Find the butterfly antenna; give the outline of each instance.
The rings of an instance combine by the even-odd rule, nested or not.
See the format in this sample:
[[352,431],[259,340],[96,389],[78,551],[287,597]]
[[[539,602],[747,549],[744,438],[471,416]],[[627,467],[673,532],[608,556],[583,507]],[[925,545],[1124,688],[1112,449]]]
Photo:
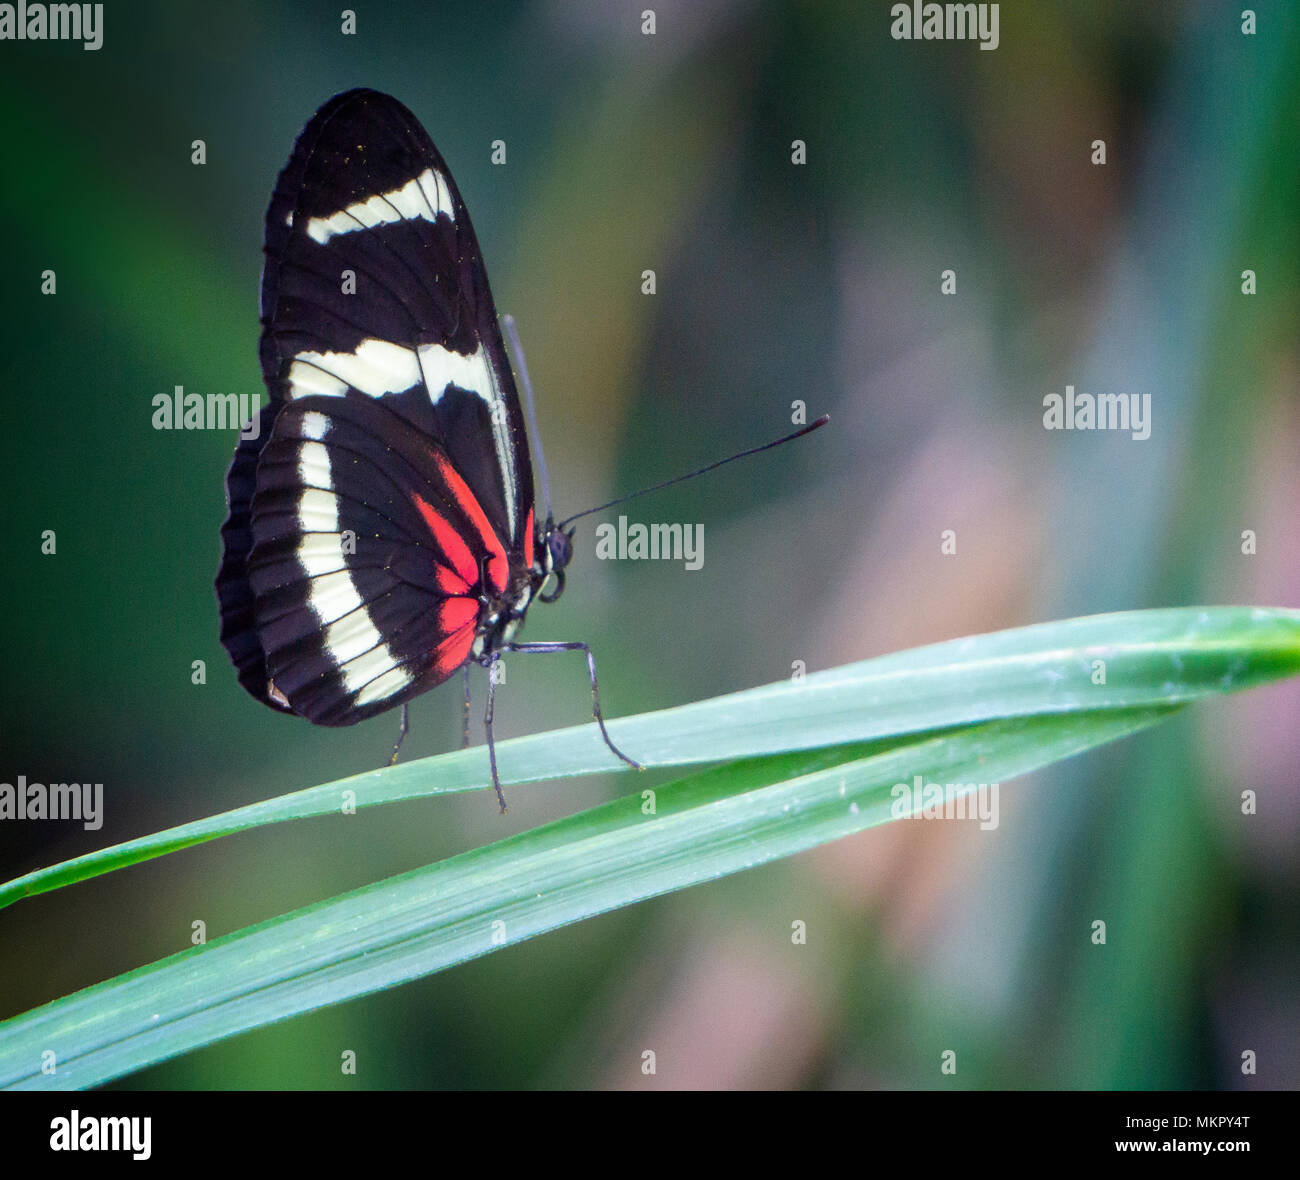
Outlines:
[[513,315],[502,315],[502,323],[515,363],[522,387],[528,427],[535,445],[540,480],[547,521],[551,520],[551,504],[548,473],[535,411],[530,380],[521,344]]
[[560,523],[557,528],[561,529],[578,518],[595,513],[701,475],[727,464],[791,442],[827,424],[830,419],[829,414],[824,414],[813,422],[790,434],[753,448],[748,449],[706,465],[698,469],[615,499],[597,507],[585,510],[570,517]]

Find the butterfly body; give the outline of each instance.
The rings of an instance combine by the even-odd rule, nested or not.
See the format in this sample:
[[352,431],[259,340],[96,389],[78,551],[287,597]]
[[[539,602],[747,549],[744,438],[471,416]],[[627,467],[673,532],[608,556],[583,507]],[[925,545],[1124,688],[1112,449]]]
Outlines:
[[450,172],[420,123],[400,102],[376,91],[356,90],[333,98],[307,123],[274,190],[267,216],[261,307],[260,361],[270,397],[255,437],[242,439],[227,479],[230,514],[223,528],[224,555],[217,581],[224,643],[247,690],[270,707],[325,725],[348,725],[396,706],[446,680],[469,661],[489,665],[512,643],[532,601],[557,595],[570,550],[567,535],[535,514],[532,472],[523,416],[475,233]]

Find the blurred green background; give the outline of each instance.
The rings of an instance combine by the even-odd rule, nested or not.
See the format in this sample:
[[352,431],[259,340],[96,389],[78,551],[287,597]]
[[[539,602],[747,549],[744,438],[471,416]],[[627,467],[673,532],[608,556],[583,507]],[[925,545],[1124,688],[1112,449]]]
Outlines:
[[[361,84],[395,93],[424,122],[452,168],[479,235],[499,306],[520,321],[560,514],[788,430],[793,399],[834,417],[829,432],[635,506],[632,520],[704,523],[705,566],[595,560],[592,519],[581,524],[566,597],[529,615],[528,637],[590,640],[611,716],[670,705],[920,643],[1075,614],[1207,602],[1300,606],[1300,221],[1300,8],[1257,3],[1258,33],[1241,35],[1241,4],[1001,3],[1000,45],[892,41],[887,3],[591,2],[358,5],[356,35],[340,35],[340,4],[105,4],[104,47],[0,42],[4,306],[0,443],[7,483],[0,781],[103,781],[104,829],[45,822],[0,827],[2,875],[382,763],[395,733],[391,716],[337,732],[271,713],[242,692],[219,644],[213,588],[233,432],[155,432],[151,398],[165,391],[262,393],[256,358],[261,222],[273,182],[306,118],[332,93]],[[1004,788],[997,831],[962,822],[894,824],[780,864],[584,923],[426,980],[234,1039],[127,1079],[122,1087],[1290,1087],[1300,1085],[1300,688],[1294,683],[1194,709],[1155,731]],[[514,789],[506,819],[487,795],[410,804],[240,836],[24,903],[0,914],[0,1017],[187,947],[196,919],[213,936],[599,802],[627,783],[586,780]],[[512,661],[496,715],[505,736],[584,720],[589,704],[581,660]],[[1042,397],[1064,389],[1151,394],[1151,438],[1044,431]],[[459,687],[454,682],[415,703],[406,757],[435,753],[459,741]],[[958,1051],[957,1077],[939,1074],[943,1050]],[[641,1076],[642,1049],[657,1051],[658,1075]],[[942,530],[957,531],[957,556],[940,555]],[[1259,815],[1241,815],[1241,791],[1257,792]],[[57,531],[57,555],[40,554],[42,530]]]

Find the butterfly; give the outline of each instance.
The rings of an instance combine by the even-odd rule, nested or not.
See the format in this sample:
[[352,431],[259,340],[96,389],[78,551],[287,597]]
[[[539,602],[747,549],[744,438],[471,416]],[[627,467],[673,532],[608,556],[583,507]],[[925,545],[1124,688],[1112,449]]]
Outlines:
[[329,99],[303,129],[273,191],[266,219],[260,310],[260,363],[270,400],[238,444],[226,481],[229,515],[222,528],[223,556],[216,582],[223,643],[246,690],[270,708],[325,726],[347,726],[402,705],[401,742],[409,700],[465,670],[467,744],[470,663],[489,669],[485,723],[493,785],[504,812],[492,731],[497,664],[505,653],[579,651],[586,653],[596,721],[607,747],[625,763],[639,765],[610,741],[600,707],[594,658],[583,641],[520,643],[515,637],[532,602],[558,599],[572,553],[573,519],[555,524],[545,495],[545,519],[538,517],[525,421],[478,243],[455,181],[426,131],[402,102],[374,90],[356,89]]

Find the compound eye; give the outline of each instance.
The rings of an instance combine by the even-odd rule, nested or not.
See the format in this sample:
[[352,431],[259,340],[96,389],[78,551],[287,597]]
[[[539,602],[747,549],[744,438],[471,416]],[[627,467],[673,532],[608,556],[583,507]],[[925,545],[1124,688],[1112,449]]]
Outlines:
[[572,533],[565,533],[556,529],[548,535],[547,541],[553,570],[561,570],[569,563],[572,557]]

